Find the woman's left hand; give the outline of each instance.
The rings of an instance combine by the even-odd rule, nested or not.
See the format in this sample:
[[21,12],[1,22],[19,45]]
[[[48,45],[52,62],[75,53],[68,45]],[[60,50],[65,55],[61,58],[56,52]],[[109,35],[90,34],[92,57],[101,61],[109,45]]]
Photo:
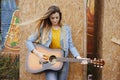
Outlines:
[[79,56],[77,56],[76,59],[81,59],[82,60],[81,64],[88,64],[87,58],[83,58]]

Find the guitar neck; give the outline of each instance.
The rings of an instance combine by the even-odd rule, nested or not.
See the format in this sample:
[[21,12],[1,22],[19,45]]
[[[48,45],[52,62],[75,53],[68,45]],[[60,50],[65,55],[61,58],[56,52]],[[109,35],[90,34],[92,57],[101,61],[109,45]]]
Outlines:
[[[84,60],[86,60],[86,59],[80,59],[68,58],[58,58],[55,60],[62,62],[80,62],[80,63]],[[88,64],[89,63],[91,63],[91,60],[89,59],[87,59]]]

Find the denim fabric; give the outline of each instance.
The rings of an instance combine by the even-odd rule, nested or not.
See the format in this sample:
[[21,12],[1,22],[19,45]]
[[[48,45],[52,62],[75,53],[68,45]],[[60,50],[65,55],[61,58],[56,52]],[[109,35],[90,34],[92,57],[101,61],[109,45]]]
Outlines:
[[11,22],[12,15],[15,9],[16,11],[17,7],[15,1],[16,0],[2,0],[1,3],[1,27],[2,41],[2,48],[4,45],[5,38],[6,36]]
[[9,25],[5,24],[1,24],[1,30],[2,34],[1,32],[2,38],[2,49],[4,46],[4,44],[6,37],[9,27]]
[[54,71],[50,70],[45,71],[46,76],[46,80],[67,80],[68,73],[69,67],[69,63],[67,62],[65,62],[62,69],[58,71]]
[[4,11],[14,11],[17,7],[15,1],[16,0],[1,0],[1,10]]

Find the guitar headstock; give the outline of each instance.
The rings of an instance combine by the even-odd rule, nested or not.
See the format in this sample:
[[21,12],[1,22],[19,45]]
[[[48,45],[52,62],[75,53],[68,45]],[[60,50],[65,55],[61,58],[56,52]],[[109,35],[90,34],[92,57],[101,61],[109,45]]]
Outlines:
[[98,67],[103,68],[103,67],[105,63],[103,59],[98,59],[98,61],[95,57],[92,61],[91,59],[91,63],[92,63],[94,67]]

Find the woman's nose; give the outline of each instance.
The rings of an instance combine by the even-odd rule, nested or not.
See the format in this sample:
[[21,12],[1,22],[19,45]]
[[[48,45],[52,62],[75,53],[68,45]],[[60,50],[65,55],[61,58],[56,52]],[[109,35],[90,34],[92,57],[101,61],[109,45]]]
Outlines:
[[58,21],[56,20],[58,19],[54,19],[54,22]]

